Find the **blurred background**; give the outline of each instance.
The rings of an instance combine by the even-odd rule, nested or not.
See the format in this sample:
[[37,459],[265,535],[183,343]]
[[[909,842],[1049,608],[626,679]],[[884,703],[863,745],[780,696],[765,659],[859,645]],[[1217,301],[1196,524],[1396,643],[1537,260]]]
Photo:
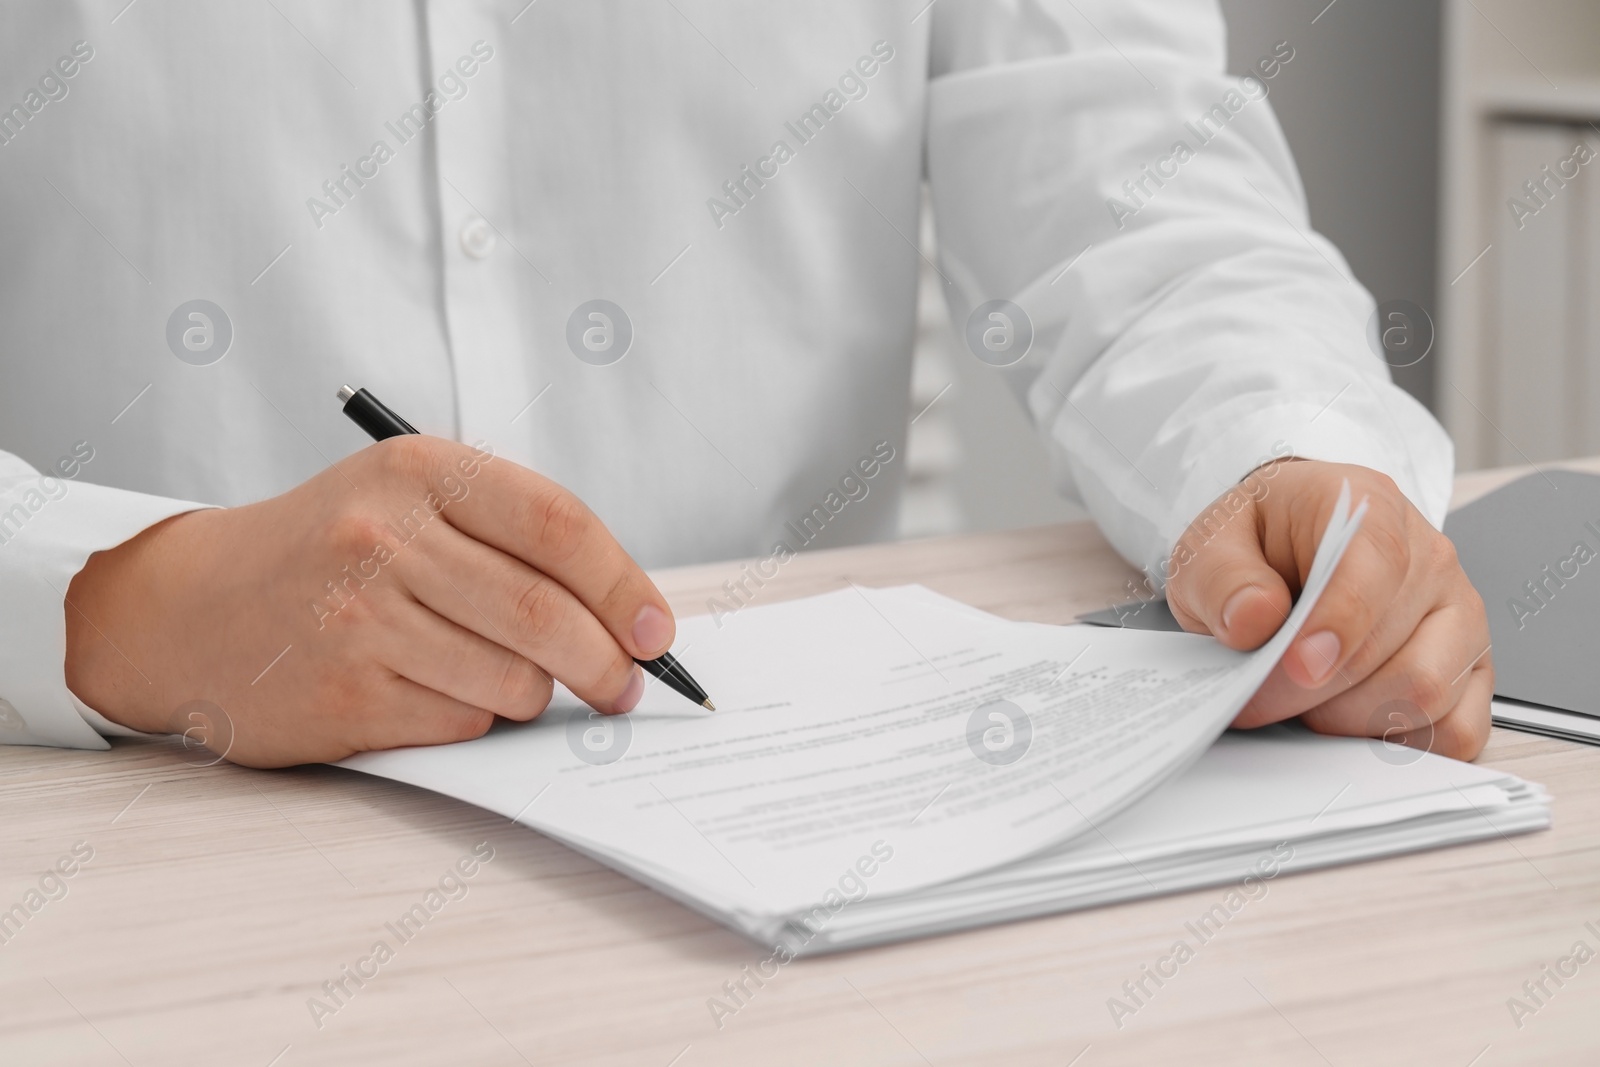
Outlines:
[[[1420,338],[1435,335],[1426,357],[1392,372],[1399,383],[1436,413],[1456,441],[1458,471],[1600,453],[1600,262],[1600,184],[1588,172],[1600,168],[1600,0],[1220,0],[1228,22],[1230,69],[1239,74],[1281,40],[1292,44],[1296,58],[1273,83],[1270,98],[1303,175],[1313,225],[1336,244],[1379,303],[1407,300],[1429,319],[1413,324]],[[908,486],[901,518],[903,536],[1008,528],[1085,517],[1056,493],[1030,422],[996,375],[964,350],[951,328],[935,274],[924,265],[913,401]],[[936,237],[924,217],[922,242],[931,251]]]

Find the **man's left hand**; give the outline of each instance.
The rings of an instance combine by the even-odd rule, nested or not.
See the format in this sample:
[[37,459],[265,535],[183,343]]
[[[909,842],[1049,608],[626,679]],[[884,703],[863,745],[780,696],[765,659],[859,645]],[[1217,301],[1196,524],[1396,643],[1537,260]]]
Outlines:
[[1488,740],[1493,679],[1489,630],[1483,602],[1462,571],[1451,542],[1425,519],[1387,476],[1366,467],[1287,459],[1258,469],[1214,503],[1179,539],[1167,588],[1168,605],[1186,630],[1212,634],[1232,649],[1247,650],[1260,646],[1282,626],[1304,581],[1345,479],[1350,483],[1353,501],[1368,499],[1368,512],[1318,603],[1272,674],[1235,719],[1235,727],[1251,728],[1298,716],[1312,729],[1325,734],[1375,737],[1465,760],[1476,758]]

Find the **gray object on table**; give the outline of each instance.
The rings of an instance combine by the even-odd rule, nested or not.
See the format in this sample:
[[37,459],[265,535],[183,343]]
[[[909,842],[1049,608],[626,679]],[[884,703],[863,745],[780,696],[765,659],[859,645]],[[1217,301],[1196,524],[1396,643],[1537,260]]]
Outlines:
[[1523,477],[1450,514],[1443,529],[1455,545],[1463,568],[1484,600],[1489,620],[1498,697],[1600,717],[1600,545],[1600,476],[1552,469]]
[[1079,615],[1077,621],[1098,626],[1119,627],[1147,630],[1182,632],[1182,628],[1173,615],[1164,598],[1140,601],[1134,601]]

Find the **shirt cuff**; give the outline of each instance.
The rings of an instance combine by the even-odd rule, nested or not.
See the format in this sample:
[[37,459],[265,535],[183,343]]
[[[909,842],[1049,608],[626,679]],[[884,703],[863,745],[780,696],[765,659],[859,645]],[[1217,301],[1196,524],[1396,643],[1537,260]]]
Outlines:
[[87,705],[69,690],[68,695],[79,714],[95,731],[104,737],[158,738],[169,735],[143,732],[111,721]]
[[117,546],[166,518],[211,506],[41,475],[18,465],[0,475],[0,639],[0,707],[13,713],[0,716],[0,743],[95,749],[109,748],[104,736],[147,736],[112,723],[82,703],[66,686],[64,667],[66,645],[65,596],[70,583],[93,553]]

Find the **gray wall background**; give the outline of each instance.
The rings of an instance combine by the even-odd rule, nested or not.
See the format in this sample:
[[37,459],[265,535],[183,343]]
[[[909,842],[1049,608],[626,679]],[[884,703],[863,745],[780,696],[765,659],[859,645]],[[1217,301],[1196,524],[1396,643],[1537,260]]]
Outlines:
[[[1435,306],[1441,21],[1441,0],[1307,0],[1220,0],[1228,24],[1230,67],[1237,74],[1284,39],[1296,49],[1295,59],[1273,83],[1272,101],[1303,175],[1314,226],[1342,249],[1358,279],[1381,301],[1404,297],[1431,311]],[[912,477],[901,522],[904,536],[1016,527],[1083,517],[1081,510],[1059,499],[1050,482],[1040,447],[1020,407],[987,368],[960,351],[936,284],[925,276],[922,293],[913,414],[934,403],[912,426],[908,463]],[[1432,359],[1395,371],[1396,381],[1432,408],[1434,400]],[[924,245],[934,239],[925,227]]]
[[[1303,175],[1314,225],[1343,251],[1358,278],[1381,301],[1404,297],[1433,312],[1435,301],[1439,167],[1441,0],[1337,0],[1330,8],[1325,0],[1221,0],[1228,23],[1230,68],[1240,73],[1252,58],[1285,39],[1296,49],[1296,59],[1273,84],[1272,101]],[[1434,398],[1433,361],[1394,371],[1396,381],[1432,408]]]

